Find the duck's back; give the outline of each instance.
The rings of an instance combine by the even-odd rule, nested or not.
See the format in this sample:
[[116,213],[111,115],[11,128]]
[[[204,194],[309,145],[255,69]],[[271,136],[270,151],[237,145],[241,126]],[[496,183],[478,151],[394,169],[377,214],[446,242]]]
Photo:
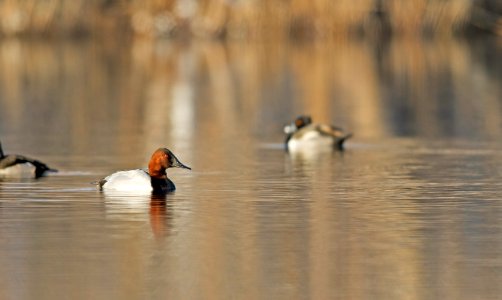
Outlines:
[[131,191],[143,191],[148,192],[152,190],[151,178],[148,173],[140,169],[135,170],[121,171],[111,174],[100,181],[100,188],[104,190]]
[[342,150],[344,141],[351,136],[351,134],[347,134],[340,128],[325,124],[311,124],[301,128],[288,139],[287,146],[289,151],[309,151],[314,150],[319,151],[324,150],[329,151],[335,149]]
[[56,172],[58,170],[51,169],[45,164],[37,160],[32,159],[21,155],[5,155],[0,158],[0,176],[5,177],[28,178],[37,178],[43,176],[46,171]]
[[4,167],[0,167],[0,177],[26,178],[32,178],[36,176],[35,174],[36,168],[33,164],[27,162],[25,163],[20,163]]
[[290,151],[303,150],[324,148],[328,149],[332,149],[334,144],[334,137],[319,130],[319,126],[314,124],[303,127],[297,131],[288,142],[288,147]]

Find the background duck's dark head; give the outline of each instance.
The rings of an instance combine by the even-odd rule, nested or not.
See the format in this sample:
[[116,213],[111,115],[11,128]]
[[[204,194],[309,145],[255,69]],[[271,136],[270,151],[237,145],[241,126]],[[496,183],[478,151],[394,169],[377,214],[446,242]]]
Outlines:
[[312,123],[312,118],[308,115],[299,115],[291,124],[287,125],[284,127],[284,131],[286,134],[286,139],[285,143],[287,144],[287,143],[291,138],[293,134],[302,128]]

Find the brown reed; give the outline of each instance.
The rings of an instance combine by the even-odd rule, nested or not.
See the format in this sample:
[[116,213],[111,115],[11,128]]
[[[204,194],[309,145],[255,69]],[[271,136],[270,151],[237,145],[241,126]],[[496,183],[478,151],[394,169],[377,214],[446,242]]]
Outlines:
[[412,0],[408,1],[394,0],[360,0],[356,2],[349,0],[289,0],[285,1],[249,0],[234,1],[216,0],[156,0],[134,1],[118,0],[114,1],[98,0],[91,1],[79,0],[5,0],[0,3],[0,36],[40,34],[45,35],[114,34],[128,32],[135,34],[154,37],[163,36],[186,36],[248,38],[328,37],[352,34],[378,35],[382,33],[405,34],[448,34],[465,31],[466,28],[478,28],[500,34],[502,25],[502,10],[496,0],[491,0],[474,2],[469,0]]

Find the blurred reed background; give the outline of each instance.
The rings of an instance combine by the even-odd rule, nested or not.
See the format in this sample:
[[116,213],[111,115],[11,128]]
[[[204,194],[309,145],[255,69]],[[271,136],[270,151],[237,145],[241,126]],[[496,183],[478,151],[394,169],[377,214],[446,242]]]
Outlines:
[[96,35],[129,32],[140,35],[155,36],[185,36],[189,35],[233,38],[268,37],[272,38],[305,36],[310,37],[325,37],[349,34],[363,34],[371,36],[392,33],[406,34],[427,33],[441,34],[457,32],[464,32],[475,29],[502,34],[502,1],[496,0],[412,0],[408,1],[396,0],[359,0],[355,3],[349,0],[315,0],[311,1],[299,0],[280,1],[252,0],[229,1],[225,0],[147,0],[143,1],[131,0],[48,0],[44,1],[28,0],[5,0],[0,3],[0,34],[5,35],[26,35],[35,34],[58,35],[72,35],[91,34]]
[[[359,140],[369,140],[397,136],[413,136],[431,139],[446,137],[497,140],[502,133],[502,90],[500,86],[502,75],[501,43],[498,38],[464,39],[442,37],[428,39],[402,38],[376,44],[366,39],[348,39],[342,42],[277,43],[221,42],[210,40],[194,40],[187,42],[174,42],[169,39],[133,39],[126,44],[112,39],[64,39],[49,43],[44,40],[9,38],[0,42],[0,131],[14,129],[23,132],[21,143],[31,140],[35,144],[52,132],[65,136],[75,144],[59,147],[56,151],[76,151],[80,153],[105,152],[111,147],[132,153],[138,152],[147,157],[160,139],[187,149],[197,144],[211,144],[220,139],[240,140],[243,136],[253,136],[264,142],[282,142],[282,127],[300,112],[312,113],[320,122],[334,122],[356,133]],[[142,145],[146,137],[145,153],[131,145]],[[138,141],[131,142],[130,135],[137,135]]]
[[[196,141],[218,138],[234,138],[245,132],[266,141],[282,141],[282,126],[300,112],[310,113],[320,122],[333,122],[356,133],[359,140],[398,136],[482,138],[495,139],[502,135],[502,113],[500,80],[502,76],[501,41],[496,34],[474,34],[466,38],[462,33],[488,31],[500,34],[501,1],[379,1],[361,0],[355,5],[348,1],[151,1],[6,1],[0,2],[0,24],[4,38],[0,39],[0,129],[15,127],[36,139],[48,132],[65,132],[83,154],[99,149],[91,141],[104,131],[118,140],[111,144],[103,137],[103,150],[114,144],[124,151],[136,152],[127,137],[134,132],[152,143],[164,139],[167,131],[174,144],[189,148]],[[44,36],[101,36],[113,38],[54,39],[24,38],[40,34]],[[193,128],[211,128],[209,135],[196,136],[201,133]],[[32,120],[48,120],[38,124],[22,121],[26,114]],[[147,38],[152,37],[189,37],[193,35],[218,38]],[[147,145],[144,156],[149,156],[151,149]],[[381,38],[394,32],[395,38]],[[254,41],[269,38],[271,42]],[[121,39],[124,34],[133,38]]]

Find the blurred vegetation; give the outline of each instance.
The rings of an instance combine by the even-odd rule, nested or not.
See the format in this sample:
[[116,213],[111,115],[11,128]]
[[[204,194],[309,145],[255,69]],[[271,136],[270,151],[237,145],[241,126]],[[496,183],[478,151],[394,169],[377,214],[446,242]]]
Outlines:
[[502,35],[502,0],[412,0],[408,1],[396,0],[359,0],[355,2],[350,0],[276,0],[272,1],[262,0],[176,0],[47,0],[43,1],[29,0],[5,0],[0,3],[0,34],[4,36],[21,35],[97,35],[127,33],[156,37],[161,36],[194,36],[228,38],[328,37],[351,34],[362,34],[370,36],[393,34],[447,34],[480,30]]

